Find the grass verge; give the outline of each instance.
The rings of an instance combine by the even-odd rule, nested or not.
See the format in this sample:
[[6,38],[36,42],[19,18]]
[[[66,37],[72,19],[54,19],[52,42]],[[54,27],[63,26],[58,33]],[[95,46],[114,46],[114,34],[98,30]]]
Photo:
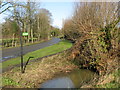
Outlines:
[[[57,53],[67,49],[71,47],[72,45],[69,41],[65,40],[64,40],[60,42],[51,46],[41,49],[28,53],[24,55],[24,62],[26,62],[27,61],[29,57],[34,57],[30,60],[35,59],[49,55]],[[2,64],[2,68],[6,68],[14,65],[20,64],[20,57],[16,57],[18,58],[14,58],[7,61],[4,61]]]

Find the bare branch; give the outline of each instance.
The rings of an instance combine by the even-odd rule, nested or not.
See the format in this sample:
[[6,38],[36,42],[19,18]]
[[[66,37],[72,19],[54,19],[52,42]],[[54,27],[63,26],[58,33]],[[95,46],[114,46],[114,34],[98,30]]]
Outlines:
[[10,8],[14,6],[8,6],[8,7],[1,11],[0,14],[1,14],[6,11]]

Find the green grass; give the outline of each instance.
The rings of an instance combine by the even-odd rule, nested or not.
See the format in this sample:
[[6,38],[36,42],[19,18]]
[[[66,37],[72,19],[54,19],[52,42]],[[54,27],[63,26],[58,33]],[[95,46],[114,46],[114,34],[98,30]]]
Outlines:
[[[24,55],[24,62],[26,62],[27,61],[29,57],[35,57],[30,60],[35,59],[45,56],[57,53],[67,49],[71,47],[72,45],[69,41],[65,40],[64,40],[60,42],[51,46],[41,49],[28,53]],[[6,68],[10,66],[17,65],[15,64],[20,64],[20,57],[16,57],[18,58],[14,58],[7,61],[4,61],[2,64],[2,68]]]
[[2,83],[4,86],[7,85],[14,85],[19,86],[19,84],[11,79],[12,78],[4,77],[2,79]]
[[110,82],[103,85],[98,85],[95,87],[100,88],[120,88],[120,70],[118,70],[112,73],[113,77],[114,75],[114,80]]

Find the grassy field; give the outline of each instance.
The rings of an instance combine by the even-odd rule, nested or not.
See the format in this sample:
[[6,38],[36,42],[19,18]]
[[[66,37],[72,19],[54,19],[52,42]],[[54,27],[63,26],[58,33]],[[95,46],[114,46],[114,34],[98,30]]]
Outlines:
[[[64,40],[60,42],[51,46],[41,49],[28,53],[24,55],[24,62],[26,62],[27,61],[29,57],[34,57],[30,60],[35,59],[45,56],[57,53],[67,49],[71,47],[72,45],[69,41],[65,40]],[[16,57],[18,58],[14,58],[9,60],[2,63],[2,68],[7,68],[7,67],[15,65],[20,64],[20,57]]]

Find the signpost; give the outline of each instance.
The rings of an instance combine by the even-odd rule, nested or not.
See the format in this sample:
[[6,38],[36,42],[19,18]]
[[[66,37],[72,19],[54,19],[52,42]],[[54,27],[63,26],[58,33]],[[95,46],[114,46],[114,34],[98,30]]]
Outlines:
[[28,33],[26,32],[22,33],[21,29],[20,31],[20,38],[21,50],[21,72],[24,73],[23,62],[23,45],[22,40],[22,36],[28,36]]
[[22,36],[28,36],[28,33],[26,32],[21,33],[23,32],[20,30],[20,38],[21,50],[21,72],[24,73],[23,62],[23,45],[22,40]]
[[23,49],[22,36],[22,30],[20,30],[20,38],[21,50],[21,73],[24,73],[23,64]]

